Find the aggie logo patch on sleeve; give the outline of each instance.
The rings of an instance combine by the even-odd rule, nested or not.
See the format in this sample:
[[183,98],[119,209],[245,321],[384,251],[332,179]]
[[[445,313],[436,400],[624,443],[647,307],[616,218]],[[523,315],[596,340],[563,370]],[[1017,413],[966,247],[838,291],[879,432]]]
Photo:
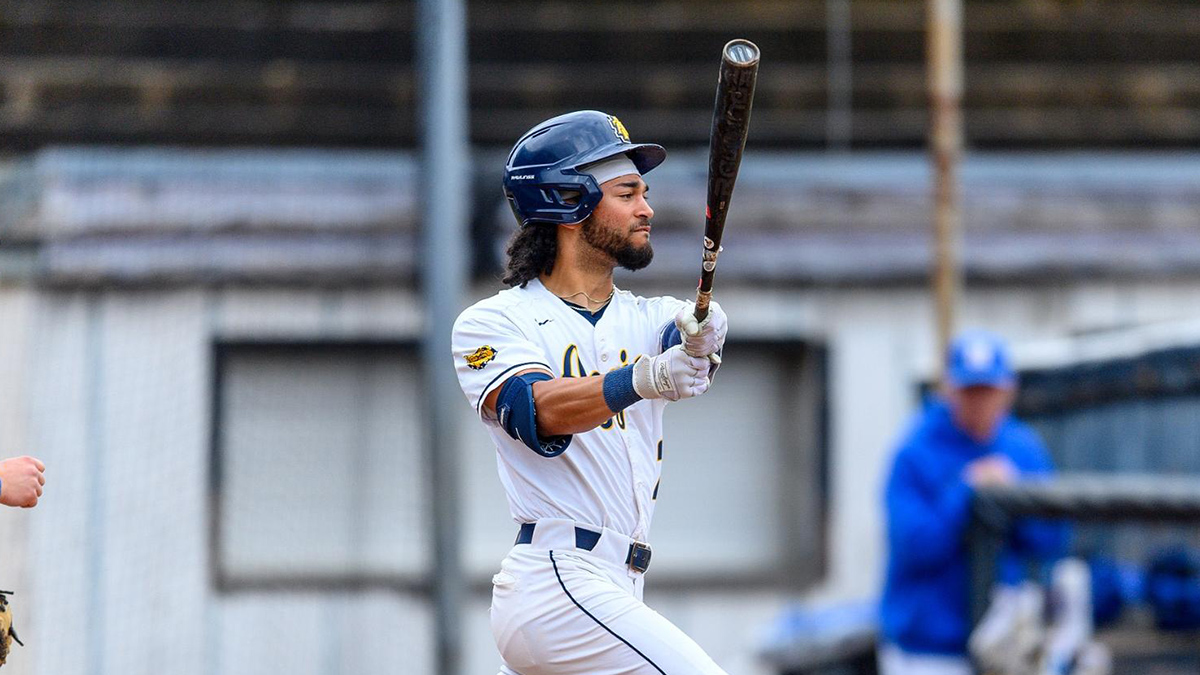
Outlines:
[[464,357],[470,369],[478,370],[482,369],[496,357],[497,350],[490,346],[485,345]]

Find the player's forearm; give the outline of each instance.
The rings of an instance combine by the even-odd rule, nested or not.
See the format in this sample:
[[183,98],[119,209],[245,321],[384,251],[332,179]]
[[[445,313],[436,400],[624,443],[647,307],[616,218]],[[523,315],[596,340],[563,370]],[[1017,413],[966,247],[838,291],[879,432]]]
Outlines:
[[612,417],[614,413],[607,405],[603,391],[604,377],[587,377],[583,378],[558,378],[535,383],[532,388],[536,405],[538,434],[545,436],[555,436],[581,433],[592,430]]

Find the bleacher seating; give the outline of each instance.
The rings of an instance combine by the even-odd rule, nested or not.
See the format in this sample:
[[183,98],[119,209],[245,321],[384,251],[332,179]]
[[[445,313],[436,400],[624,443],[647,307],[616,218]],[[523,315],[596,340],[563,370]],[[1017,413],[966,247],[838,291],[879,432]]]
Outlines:
[[[60,142],[309,145],[408,147],[415,145],[419,88],[414,64],[416,3],[410,0],[4,0],[0,7],[0,142],[13,151]],[[539,119],[572,108],[601,108],[621,114],[637,137],[693,146],[706,142],[718,53],[725,40],[738,35],[756,40],[764,52],[751,144],[776,149],[820,149],[830,146],[830,89],[848,92],[851,109],[848,140],[852,148],[918,148],[926,134],[923,0],[850,0],[849,60],[830,71],[829,8],[824,0],[575,0],[468,0],[472,139],[478,146],[502,147]],[[967,143],[980,148],[1131,147],[1194,147],[1200,137],[1200,6],[1187,0],[964,0]],[[847,80],[828,77],[830,72],[849,72]]]

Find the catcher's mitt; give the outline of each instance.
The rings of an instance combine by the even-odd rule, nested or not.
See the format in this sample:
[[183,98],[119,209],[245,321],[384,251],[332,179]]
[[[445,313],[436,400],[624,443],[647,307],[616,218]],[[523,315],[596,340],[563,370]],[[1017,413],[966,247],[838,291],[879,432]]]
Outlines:
[[12,642],[14,641],[23,646],[13,626],[13,617],[9,605],[7,596],[13,592],[0,590],[0,666],[5,664]]

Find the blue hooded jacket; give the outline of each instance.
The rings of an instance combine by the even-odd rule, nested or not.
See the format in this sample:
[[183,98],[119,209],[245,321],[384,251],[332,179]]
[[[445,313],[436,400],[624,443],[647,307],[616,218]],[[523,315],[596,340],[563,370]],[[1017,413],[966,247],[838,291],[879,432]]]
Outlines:
[[[886,489],[887,533],[889,552],[886,581],[881,606],[882,639],[910,653],[964,656],[970,626],[968,592],[969,574],[965,536],[973,490],[964,480],[964,468],[972,461],[991,454],[1007,455],[1023,476],[1050,475],[1054,470],[1042,442],[1031,428],[1009,416],[1001,421],[993,441],[980,445],[955,425],[947,403],[935,399],[919,414],[899,447]],[[1064,550],[1068,533],[1064,525],[1032,520],[1019,522],[998,567],[1002,583],[1016,583],[1021,579],[1021,557],[1054,558]]]

